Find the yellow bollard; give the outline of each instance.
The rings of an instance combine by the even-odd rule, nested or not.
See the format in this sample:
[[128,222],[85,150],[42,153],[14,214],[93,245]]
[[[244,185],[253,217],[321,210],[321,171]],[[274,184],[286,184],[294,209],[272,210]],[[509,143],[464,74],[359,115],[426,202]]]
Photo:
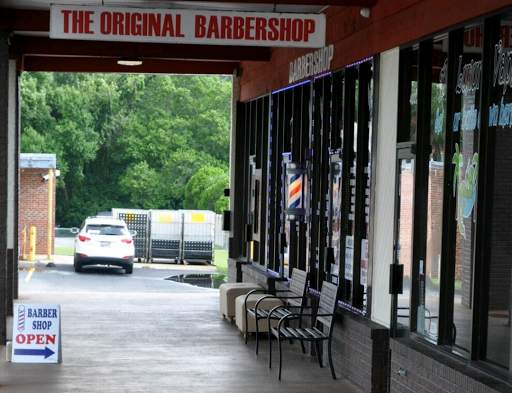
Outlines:
[[26,250],[26,241],[27,235],[26,226],[25,226],[22,231],[22,260],[26,260],[27,259]]
[[30,227],[30,233],[29,244],[30,246],[29,251],[29,261],[35,261],[36,238],[36,227]]

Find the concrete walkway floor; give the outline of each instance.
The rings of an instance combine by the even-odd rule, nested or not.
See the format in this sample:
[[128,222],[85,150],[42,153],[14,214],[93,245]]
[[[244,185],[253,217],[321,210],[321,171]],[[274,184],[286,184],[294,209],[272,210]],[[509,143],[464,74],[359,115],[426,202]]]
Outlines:
[[[225,393],[267,393],[271,392],[290,393],[312,392],[319,393],[327,392],[350,393],[359,391],[345,381],[331,379],[329,367],[319,368],[317,360],[302,354],[299,346],[287,347],[283,363],[283,379],[277,380],[277,368],[268,369],[268,346],[263,339],[259,357],[254,354],[254,338],[247,347],[235,325],[231,325],[220,316],[218,290],[201,293],[30,293],[18,299],[25,303],[52,303],[61,305],[63,362],[59,364],[22,364],[5,362],[5,346],[0,349],[0,393],[136,392]],[[275,349],[273,358],[276,367],[279,353]]]

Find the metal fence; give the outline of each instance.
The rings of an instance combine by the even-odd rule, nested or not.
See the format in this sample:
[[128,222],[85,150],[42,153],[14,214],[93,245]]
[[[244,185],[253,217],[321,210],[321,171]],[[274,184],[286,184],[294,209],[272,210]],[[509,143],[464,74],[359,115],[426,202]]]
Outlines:
[[[214,236],[215,247],[224,249],[228,250],[228,245],[229,233],[225,231],[222,231],[222,215],[216,215],[215,220],[215,238]],[[77,235],[71,233],[71,228],[55,228],[55,245],[58,247],[72,246],[72,242],[71,242],[66,238],[73,238]]]
[[222,215],[216,215],[215,222],[215,246],[228,250],[228,245],[229,233],[225,231],[222,230],[223,225],[222,224]]
[[76,235],[72,233],[71,232],[71,228],[55,228],[55,236],[56,238],[60,238],[75,237]]

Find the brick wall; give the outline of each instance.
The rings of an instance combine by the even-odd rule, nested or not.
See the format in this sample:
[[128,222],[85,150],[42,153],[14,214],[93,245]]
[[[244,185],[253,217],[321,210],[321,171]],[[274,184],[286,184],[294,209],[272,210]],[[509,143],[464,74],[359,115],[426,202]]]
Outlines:
[[411,278],[412,246],[413,220],[413,209],[414,203],[413,199],[414,181],[413,168],[409,167],[410,168],[403,168],[401,173],[400,204],[400,235],[399,244],[400,248],[399,253],[399,263],[404,265],[404,278]]
[[391,356],[390,393],[466,393],[470,392],[487,393],[510,391],[510,386],[504,382],[481,372],[456,358],[443,353],[426,344],[410,339],[390,339]]
[[[20,191],[19,202],[20,206],[19,225],[19,238],[21,253],[23,252],[23,236],[22,232],[25,227],[27,232],[26,239],[26,253],[28,259],[29,247],[29,235],[31,226],[36,227],[36,255],[47,255],[47,239],[48,182],[43,182],[41,174],[49,172],[47,169],[23,168],[20,174]],[[54,180],[53,200],[52,241],[51,249],[53,255],[54,249],[55,219],[55,182]]]
[[443,190],[444,170],[443,163],[431,162],[429,173],[429,186],[427,222],[427,248],[426,275],[431,278],[439,278],[439,264],[441,252],[441,245],[443,202]]
[[[349,381],[366,392],[379,393],[388,391],[389,351],[389,329],[370,320],[347,312],[342,312],[341,319],[335,323],[332,341],[332,355],[336,374]],[[328,365],[327,350],[324,347],[324,363]]]

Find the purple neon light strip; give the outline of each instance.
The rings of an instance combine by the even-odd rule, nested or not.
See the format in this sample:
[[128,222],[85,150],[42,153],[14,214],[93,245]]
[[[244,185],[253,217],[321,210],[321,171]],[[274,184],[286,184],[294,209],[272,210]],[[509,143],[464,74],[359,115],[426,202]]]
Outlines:
[[272,92],[271,94],[274,95],[287,90],[300,86],[305,84],[310,83],[310,80],[305,80],[305,81],[289,86],[286,87]]
[[373,60],[373,57],[370,57],[366,58],[357,62],[348,65],[344,68],[348,68],[362,64],[369,61]]
[[313,79],[316,80],[332,74],[331,72],[325,72],[327,73],[320,74],[314,77]]

